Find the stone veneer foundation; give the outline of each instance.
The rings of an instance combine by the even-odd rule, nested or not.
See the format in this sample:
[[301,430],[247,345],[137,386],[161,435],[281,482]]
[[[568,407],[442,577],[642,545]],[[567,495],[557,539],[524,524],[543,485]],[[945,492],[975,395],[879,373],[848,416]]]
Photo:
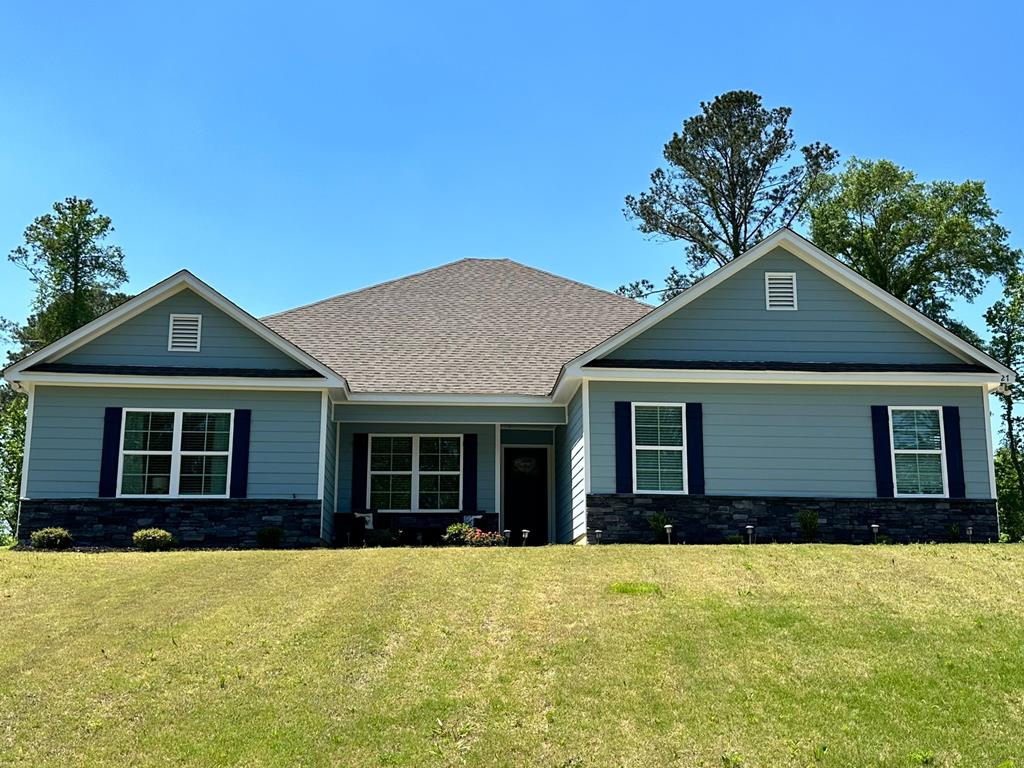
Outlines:
[[601,543],[650,543],[667,541],[663,531],[655,532],[649,523],[655,514],[662,512],[673,526],[673,543],[725,543],[738,540],[747,541],[747,525],[754,525],[754,540],[759,543],[805,541],[799,518],[802,511],[817,512],[819,529],[816,541],[836,543],[871,543],[874,537],[870,526],[877,523],[879,539],[900,543],[908,542],[995,541],[998,536],[996,501],[986,499],[836,498],[643,495],[639,494],[607,495],[587,495],[587,541],[596,543],[596,530],[602,530]]
[[132,545],[131,536],[137,529],[154,527],[168,530],[184,547],[256,547],[256,533],[266,527],[281,527],[285,532],[283,547],[308,547],[320,544],[321,504],[320,500],[204,499],[191,500],[129,499],[31,499],[20,502],[19,540],[26,543],[33,531],[50,526],[60,526],[70,531],[76,545],[125,547]]

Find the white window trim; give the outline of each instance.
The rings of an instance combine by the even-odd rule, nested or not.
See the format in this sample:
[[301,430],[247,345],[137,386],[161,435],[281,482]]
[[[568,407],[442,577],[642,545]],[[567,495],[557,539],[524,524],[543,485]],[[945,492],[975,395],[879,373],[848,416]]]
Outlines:
[[[169,315],[168,328],[168,352],[175,352],[195,353],[201,351],[202,329],[202,314],[189,314],[173,313]],[[173,332],[176,319],[195,319],[197,322],[197,342],[195,349],[182,349],[173,347]]]
[[[464,441],[462,433],[419,434],[405,433],[372,433],[368,435],[367,456],[366,509],[371,509],[370,502],[372,487],[372,477],[375,474],[394,475],[411,474],[411,494],[410,498],[411,508],[405,509],[379,509],[374,511],[385,513],[462,513],[464,477]],[[418,496],[419,492],[419,480],[421,472],[419,465],[420,438],[452,438],[459,439],[459,471],[426,471],[421,474],[436,475],[459,475],[459,509],[420,509]],[[395,471],[372,471],[372,448],[374,438],[394,438],[396,437],[407,437],[412,439],[412,467],[409,472]]]
[[[795,272],[764,272],[765,294],[765,308],[769,311],[796,311],[798,307],[797,276]],[[778,306],[774,307],[770,305],[769,294],[769,289],[770,279],[774,277],[785,277],[791,281],[793,288],[793,306]]]
[[[230,497],[230,489],[233,453],[234,417],[234,409],[185,408],[177,409],[153,407],[122,408],[117,479],[117,498],[174,499],[222,499]],[[227,474],[224,494],[179,494],[181,456],[194,455],[225,455],[222,451],[181,451],[181,443],[183,412],[194,413],[226,413],[230,415],[229,424],[229,441],[227,453]],[[171,455],[169,490],[167,494],[126,494],[121,492],[124,460],[125,454],[132,455]],[[131,412],[161,412],[174,414],[174,424],[172,438],[172,447],[170,451],[131,450],[126,452],[124,446],[125,431],[127,420],[126,415]]]
[[[946,462],[946,446],[942,406],[890,406],[888,408],[890,451],[894,497],[901,498],[945,498],[949,496],[947,467]],[[940,450],[896,449],[893,428],[893,421],[892,414],[894,410],[905,411],[912,410],[938,411]],[[917,493],[911,494],[899,492],[896,471],[896,453],[905,454],[924,454],[939,455],[943,489],[942,494],[925,494]]]
[[[656,402],[632,402],[631,407],[631,428],[633,492],[638,493],[664,495],[688,495],[688,473],[687,460],[688,440],[686,420],[686,403]],[[637,450],[676,450],[682,453],[683,490],[677,491],[639,489],[636,466]],[[683,446],[638,446],[636,440],[636,409],[638,407],[678,407],[681,412]]]

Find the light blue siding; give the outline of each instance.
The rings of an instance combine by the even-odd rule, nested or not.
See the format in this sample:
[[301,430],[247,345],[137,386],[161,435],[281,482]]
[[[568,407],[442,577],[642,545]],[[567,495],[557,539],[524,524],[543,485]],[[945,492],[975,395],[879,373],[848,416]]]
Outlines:
[[477,425],[455,424],[428,424],[356,423],[342,422],[340,426],[340,441],[338,447],[338,489],[337,508],[339,512],[351,512],[352,505],[353,436],[358,433],[411,434],[476,434],[478,439],[477,493],[479,510],[490,512],[496,510],[495,455],[495,427],[491,424]]
[[[101,336],[59,358],[59,362],[76,364],[279,369],[294,370],[306,367],[256,335],[190,290],[185,289],[110,330]],[[169,318],[171,314],[202,314],[201,347],[199,352],[168,352]]]
[[325,449],[325,477],[321,536],[324,540],[329,542],[333,540],[334,527],[336,470],[337,466],[337,439],[338,425],[329,421],[327,425]]
[[874,497],[876,493],[870,405],[946,405],[959,406],[967,497],[991,498],[988,469],[989,448],[986,436],[982,387],[909,387],[800,385],[642,383],[590,382],[591,476],[593,493],[615,493],[614,402],[619,401],[671,402],[699,402],[703,404],[704,446],[706,493],[712,495],[822,496],[829,497]]
[[244,408],[252,410],[248,492],[250,498],[316,499],[318,495],[319,447],[321,404],[321,392],[205,390],[37,386],[34,395],[34,407],[27,491],[29,498],[96,498],[98,490],[105,407],[201,408]]
[[567,407],[568,424],[556,428],[555,436],[556,450],[555,464],[556,478],[556,542],[561,543],[571,543],[586,532],[586,510],[584,444],[584,428],[582,410],[582,389],[578,389]]
[[[918,363],[956,363],[962,361],[782,248],[777,248],[605,357],[616,359],[825,362]],[[798,311],[767,311],[765,305],[764,274],[775,271],[797,273]]]
[[337,403],[334,409],[334,420],[341,422],[361,422],[403,424],[474,424],[487,423],[541,425],[555,425],[565,423],[565,407],[546,405],[504,406],[432,406]]

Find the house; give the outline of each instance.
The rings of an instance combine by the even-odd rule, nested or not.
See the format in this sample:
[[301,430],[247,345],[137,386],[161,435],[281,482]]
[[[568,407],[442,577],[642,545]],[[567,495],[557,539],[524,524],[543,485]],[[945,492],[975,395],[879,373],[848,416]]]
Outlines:
[[427,538],[449,522],[467,520],[536,543],[655,541],[666,518],[678,542],[797,541],[816,523],[822,541],[872,541],[872,525],[892,540],[994,539],[997,523],[988,400],[1015,373],[872,284],[789,229],[779,231],[680,295],[654,308],[507,260],[468,259],[257,320],[187,271],[179,272],[84,327],[5,369],[5,379],[30,394],[19,536],[48,525],[65,525],[82,544],[124,545],[137,527],[165,527],[187,545],[252,545],[260,528],[278,526],[293,546],[346,541],[363,524]]

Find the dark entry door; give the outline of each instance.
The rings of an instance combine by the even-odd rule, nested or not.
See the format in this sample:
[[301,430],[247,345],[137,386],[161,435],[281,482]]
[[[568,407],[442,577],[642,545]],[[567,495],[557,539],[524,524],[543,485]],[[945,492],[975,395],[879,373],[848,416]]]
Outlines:
[[529,529],[526,545],[539,545],[547,543],[548,525],[548,457],[546,447],[504,447],[503,475],[504,513],[504,528],[511,530],[511,544],[519,546],[522,542],[522,529]]

